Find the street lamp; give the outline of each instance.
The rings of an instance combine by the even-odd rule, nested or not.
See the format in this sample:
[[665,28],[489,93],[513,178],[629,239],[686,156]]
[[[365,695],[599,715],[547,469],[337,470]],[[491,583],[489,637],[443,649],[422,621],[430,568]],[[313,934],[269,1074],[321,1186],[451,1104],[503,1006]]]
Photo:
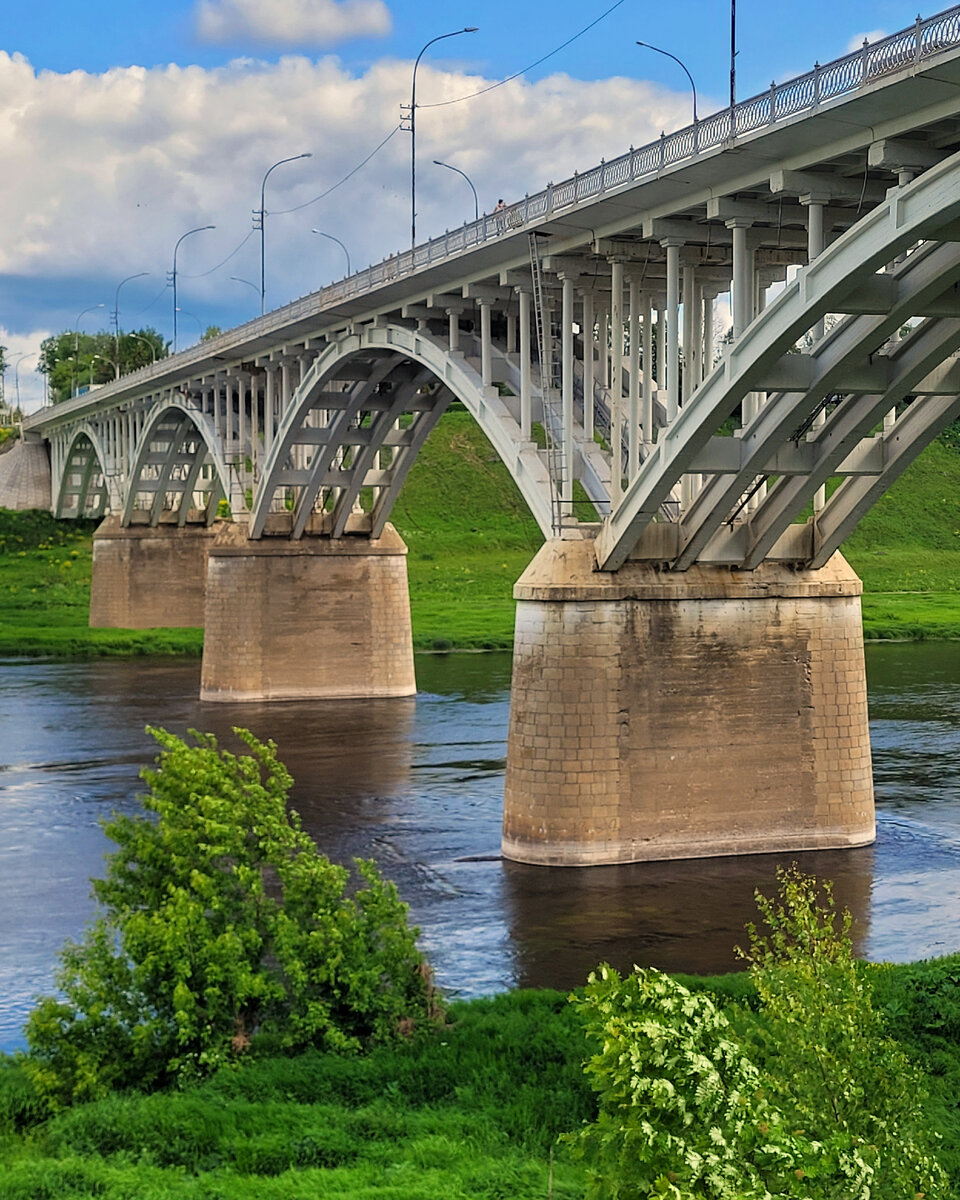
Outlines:
[[102,302],[82,310],[78,315],[75,322],[75,349],[72,394],[75,395],[77,390],[77,366],[79,359],[79,327],[82,317],[88,313],[106,307]]
[[157,360],[156,348],[153,342],[150,339],[130,332],[127,336],[133,339],[144,343],[150,350],[152,358],[152,363],[155,364]]
[[177,314],[179,310],[177,306],[177,254],[180,244],[188,237],[198,232],[215,229],[216,225],[208,225],[189,230],[180,237],[175,245],[173,256],[173,267],[171,278],[173,293],[173,349],[175,354],[177,350]]
[[475,220],[479,220],[479,207],[477,191],[472,181],[464,171],[450,164],[437,160],[433,160],[434,164],[451,170],[462,176],[466,181],[472,190],[475,203]]
[[19,380],[19,364],[26,358],[31,357],[38,352],[25,352],[18,357],[15,362],[15,384],[18,411],[21,407]]
[[472,33],[477,31],[479,27],[465,27],[465,28],[437,36],[426,43],[418,55],[414,65],[412,78],[411,101],[409,108],[409,116],[411,140],[411,248],[415,248],[416,242],[416,135],[415,131],[416,91],[416,79],[417,69],[424,54],[429,47],[439,41],[466,33]]
[[134,279],[146,276],[150,273],[143,271],[127,277],[118,284],[115,293],[115,305],[113,313],[115,328],[115,379],[120,379],[120,350],[119,346],[120,334],[119,307],[119,294],[122,287],[127,283]]
[[351,275],[351,262],[349,252],[343,242],[338,238],[323,231],[313,228],[311,232],[334,242],[340,246],[346,256],[347,276]]
[[675,55],[652,44],[638,40],[636,44],[639,46],[650,49],[660,54],[669,58],[679,65],[686,75],[691,85],[693,96],[693,123],[695,127],[698,123],[697,106],[697,90],[692,75],[684,63]]
[[199,339],[202,340],[203,334],[203,326],[199,318],[194,314],[182,309],[177,309],[176,311],[192,319],[197,323]]
[[265,311],[265,187],[268,177],[277,167],[286,163],[312,157],[312,152],[307,152],[279,160],[268,169],[263,178],[261,188],[261,203],[259,211],[259,222],[261,237],[261,284],[260,288],[261,302],[261,316]]
[[230,276],[229,278],[234,281],[244,284],[250,287],[259,295],[259,289],[256,284],[251,281],[240,277]]
[[93,385],[94,365],[95,361],[98,360],[106,362],[107,360],[105,357],[99,354],[93,354],[90,361],[90,369],[88,390],[92,390]]

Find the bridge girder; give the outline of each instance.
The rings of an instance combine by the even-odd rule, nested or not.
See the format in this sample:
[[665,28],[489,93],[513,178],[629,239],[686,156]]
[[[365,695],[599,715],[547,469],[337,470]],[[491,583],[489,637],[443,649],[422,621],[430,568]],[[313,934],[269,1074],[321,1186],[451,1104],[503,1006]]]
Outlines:
[[[98,519],[106,510],[109,500],[106,481],[105,454],[101,441],[94,427],[87,422],[78,427],[71,438],[65,455],[54,506],[54,516],[65,519],[87,516]],[[92,484],[96,502],[91,506],[89,502]],[[66,502],[72,497],[77,503],[70,505]]]

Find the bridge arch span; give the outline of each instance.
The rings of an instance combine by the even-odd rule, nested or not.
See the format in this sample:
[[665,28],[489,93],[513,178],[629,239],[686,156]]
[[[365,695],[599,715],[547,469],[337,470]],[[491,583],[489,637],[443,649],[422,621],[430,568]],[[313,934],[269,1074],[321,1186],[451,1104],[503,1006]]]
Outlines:
[[109,506],[105,451],[97,430],[90,423],[83,423],[73,434],[63,459],[53,514],[58,518],[102,517]]
[[[258,487],[250,527],[250,536],[257,539],[272,527],[298,539],[310,528],[338,538],[352,528],[378,538],[421,446],[452,398],[458,398],[478,423],[511,474],[545,536],[551,531],[551,496],[549,474],[534,444],[522,440],[520,427],[494,387],[484,386],[481,375],[466,357],[433,333],[396,324],[373,324],[334,340],[319,353],[297,388],[279,426]],[[355,510],[364,489],[373,489],[371,512],[359,517]]]
[[216,515],[219,501],[229,495],[229,477],[219,436],[209,418],[183,398],[162,400],[151,410],[145,423],[127,484],[121,518],[121,525],[173,523],[181,527],[188,523],[191,512],[202,511],[204,524],[211,524]]

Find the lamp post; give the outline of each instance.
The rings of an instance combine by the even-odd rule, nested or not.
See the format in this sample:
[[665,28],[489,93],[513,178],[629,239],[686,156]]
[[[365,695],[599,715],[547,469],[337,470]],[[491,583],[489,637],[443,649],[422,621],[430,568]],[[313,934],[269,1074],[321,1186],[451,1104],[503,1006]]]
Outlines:
[[415,248],[416,242],[416,134],[415,130],[416,92],[416,79],[417,69],[424,54],[429,47],[439,41],[466,33],[472,33],[477,31],[479,27],[466,27],[461,29],[435,37],[425,44],[418,55],[414,65],[412,78],[411,99],[409,110],[409,114],[411,141],[411,248]]
[[120,349],[119,345],[120,339],[119,302],[119,294],[122,287],[127,283],[134,279],[146,276],[150,273],[143,271],[127,277],[118,284],[115,293],[115,303],[113,314],[115,329],[115,379],[120,379]]
[[79,360],[79,327],[82,317],[88,313],[106,307],[102,302],[82,310],[78,315],[75,322],[75,347],[73,381],[71,394],[75,395],[77,390],[77,367]]
[[177,253],[181,243],[189,236],[202,231],[215,229],[216,225],[209,225],[189,230],[180,237],[175,245],[173,256],[173,267],[171,278],[173,293],[173,351],[177,353],[177,313],[180,311],[177,306]]
[[91,358],[90,363],[90,372],[89,377],[88,390],[92,390],[93,384],[94,366],[95,360],[107,361],[105,357],[95,353]]
[[131,333],[127,336],[147,345],[151,353],[152,359],[152,364],[155,364],[157,360],[156,348],[151,340],[140,335]]
[[475,220],[479,220],[479,207],[477,191],[470,177],[462,170],[450,164],[437,160],[433,160],[434,164],[449,169],[462,176],[466,181],[472,190],[475,204]]
[[697,92],[694,80],[690,72],[684,63],[675,55],[652,44],[638,40],[636,44],[639,46],[650,49],[660,54],[669,58],[679,65],[686,75],[690,83],[693,96],[693,123],[695,127],[698,123],[697,104]]
[[259,222],[261,237],[261,283],[260,287],[261,305],[261,316],[265,311],[265,188],[268,177],[277,167],[286,163],[312,157],[312,152],[307,152],[279,160],[268,169],[263,178],[261,188],[261,203],[259,211]]
[[229,278],[234,281],[244,284],[252,288],[254,292],[259,294],[259,289],[256,284],[249,280],[231,275]]
[[19,380],[19,367],[21,362],[26,358],[32,357],[37,352],[25,352],[18,357],[15,362],[15,386],[18,411],[21,406]]
[[176,311],[192,319],[197,323],[199,339],[202,340],[203,334],[203,326],[199,318],[194,314],[182,309],[177,309]]
[[340,246],[344,253],[346,258],[347,276],[351,275],[351,262],[349,252],[343,242],[338,238],[323,231],[313,228],[311,232],[334,242]]

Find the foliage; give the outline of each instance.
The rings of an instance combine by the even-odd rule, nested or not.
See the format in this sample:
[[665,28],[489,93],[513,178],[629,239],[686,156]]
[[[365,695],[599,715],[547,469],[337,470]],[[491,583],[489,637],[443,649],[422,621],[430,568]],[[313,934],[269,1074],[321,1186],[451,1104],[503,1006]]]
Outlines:
[[67,1110],[0,1147],[0,1192],[6,1200],[88,1200],[213,1200],[311,1200],[329,1194],[357,1200],[464,1200],[540,1200],[551,1192],[555,1200],[575,1200],[583,1195],[582,1172],[554,1144],[558,1133],[591,1114],[593,1100],[580,1068],[583,1032],[578,1017],[559,992],[521,991],[450,1006],[449,1023],[412,1038],[377,1046],[361,1057],[309,1050],[291,1057],[246,1060],[241,1070],[222,1070],[208,1080],[163,1093],[114,1095]]
[[390,1038],[433,1015],[429,978],[394,886],[383,882],[371,862],[355,861],[361,884],[348,896],[349,871],[323,857],[285,804],[291,780],[270,743],[263,744],[245,730],[234,731],[252,753],[236,756],[219,748],[214,737],[195,733],[192,745],[162,730],[151,730],[161,747],[157,769],[142,772],[149,789],[143,800],[146,815],[114,817],[104,828],[119,848],[109,858],[107,876],[93,885],[103,911],[80,943],[67,943],[57,981],[64,998],[44,997],[28,1019],[28,1069],[41,1095],[59,1103],[99,1096],[116,1087],[151,1087],[206,1074],[242,1055],[258,1035],[270,1035],[272,1045],[284,1051],[311,1045],[348,1052]]
[[81,388],[113,381],[116,375],[117,354],[119,350],[119,367],[121,375],[151,364],[156,359],[169,355],[169,344],[154,328],[146,327],[120,335],[119,343],[113,333],[104,332],[89,334],[68,330],[47,338],[42,343],[37,370],[47,376],[50,397],[54,404],[68,399]]
[[221,327],[217,325],[209,325],[202,333],[200,338],[201,342],[209,341],[221,335],[223,331]]
[[828,1137],[837,1129],[876,1149],[879,1165],[871,1194],[873,1200],[896,1200],[919,1193],[929,1198],[943,1194],[946,1182],[933,1153],[926,1122],[921,1074],[885,1029],[882,1013],[873,1005],[868,975],[855,961],[849,934],[851,914],[836,911],[830,882],[819,883],[796,868],[778,870],[779,900],[756,895],[767,933],[749,926],[750,948],[745,954],[759,999],[761,1019],[751,1024],[747,1032],[757,1057],[769,1072],[771,1097],[793,1121],[815,1136]]
[[947,1196],[947,1180],[934,1155],[919,1072],[886,1031],[848,937],[850,916],[835,913],[831,890],[794,869],[779,873],[779,901],[756,897],[769,933],[750,928],[750,973],[759,1012],[733,1008],[734,1024],[706,997],[655,971],[637,969],[624,980],[608,966],[591,976],[581,1008],[590,1037],[602,1046],[585,1067],[600,1097],[600,1116],[576,1135],[576,1145],[592,1172],[592,1196],[621,1200],[662,1195],[678,1200],[717,1200],[799,1196],[817,1200],[845,1197],[878,1200]]

